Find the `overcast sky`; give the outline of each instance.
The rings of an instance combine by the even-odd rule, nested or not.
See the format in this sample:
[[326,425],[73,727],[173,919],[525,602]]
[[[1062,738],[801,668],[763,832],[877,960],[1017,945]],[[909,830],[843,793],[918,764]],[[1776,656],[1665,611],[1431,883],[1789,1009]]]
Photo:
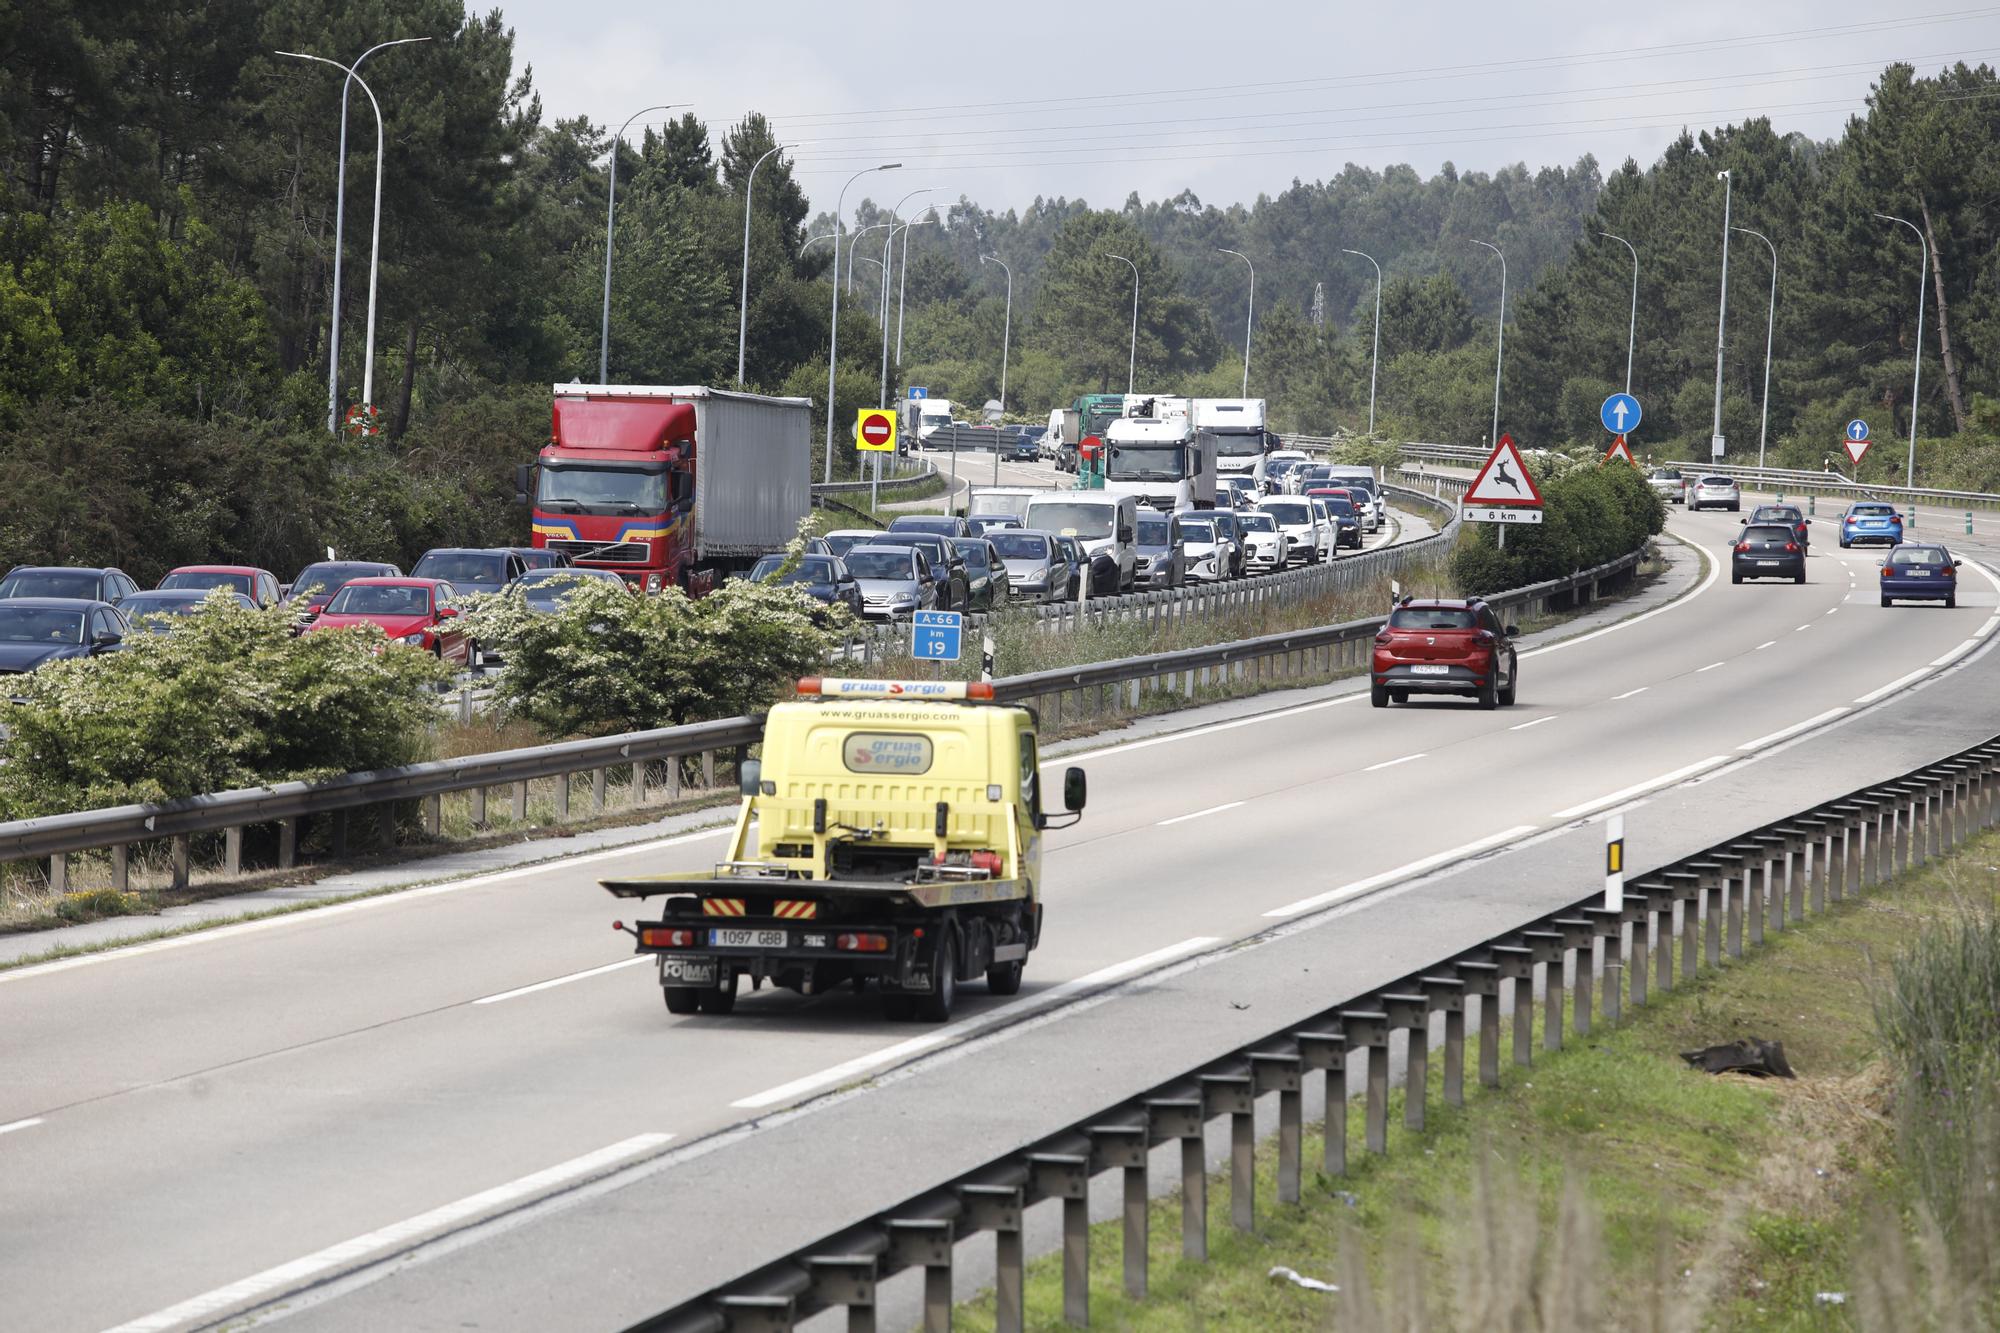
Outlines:
[[1926,73],[1952,61],[2000,63],[2000,6],[1918,0],[1906,7],[1873,0],[1670,0],[1501,4],[1486,0],[1184,4],[1173,0],[1019,0],[1001,5],[742,1],[730,4],[613,0],[498,0],[517,34],[516,61],[532,65],[547,119],[585,114],[611,128],[651,102],[689,103],[717,137],[747,109],[766,112],[784,142],[800,141],[799,177],[818,207],[827,207],[853,170],[900,159],[893,186],[864,178],[847,198],[898,196],[927,185],[1001,210],[1060,195],[1115,207],[1133,190],[1150,201],[1187,189],[1221,206],[1337,174],[1348,161],[1375,168],[1406,161],[1428,176],[1449,160],[1462,171],[1569,163],[1589,151],[1607,172],[1629,155],[1649,164],[1677,133],[1766,113],[1780,130],[1834,137],[1886,62],[1904,58]]

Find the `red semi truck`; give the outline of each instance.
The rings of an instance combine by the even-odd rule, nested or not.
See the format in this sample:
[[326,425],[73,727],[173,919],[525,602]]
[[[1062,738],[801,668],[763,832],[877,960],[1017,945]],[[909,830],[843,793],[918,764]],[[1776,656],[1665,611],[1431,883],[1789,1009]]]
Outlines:
[[579,566],[615,571],[636,589],[654,593],[672,585],[701,592],[728,570],[748,567],[759,556],[785,547],[810,507],[811,401],[705,388],[561,384],[553,386],[552,436],[535,465],[522,464],[517,474],[518,499],[532,503],[532,545],[564,552]]

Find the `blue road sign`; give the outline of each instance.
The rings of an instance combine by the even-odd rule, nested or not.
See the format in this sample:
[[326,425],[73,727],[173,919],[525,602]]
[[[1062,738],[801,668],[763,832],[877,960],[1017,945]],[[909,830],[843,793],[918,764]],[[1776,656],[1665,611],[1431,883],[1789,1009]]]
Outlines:
[[920,660],[951,661],[960,660],[964,617],[960,612],[918,611],[914,614],[912,656]]
[[1626,434],[1638,428],[1643,415],[1640,403],[1632,394],[1620,392],[1612,394],[1604,400],[1600,412],[1601,423],[1609,433],[1621,435]]
[[909,386],[907,393],[907,397],[912,400],[925,399],[928,392],[927,387],[919,386]]
[[1848,422],[1846,429],[1846,435],[1847,439],[1858,442],[1869,439],[1870,431],[1867,423],[1859,418]]

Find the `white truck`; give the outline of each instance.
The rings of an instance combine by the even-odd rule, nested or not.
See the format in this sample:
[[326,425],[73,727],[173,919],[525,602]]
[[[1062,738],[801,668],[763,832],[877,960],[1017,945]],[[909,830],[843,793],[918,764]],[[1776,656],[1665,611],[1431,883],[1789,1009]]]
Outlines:
[[902,424],[902,429],[913,436],[917,444],[926,441],[939,427],[950,427],[953,419],[953,405],[950,400],[939,398],[905,399],[907,409]]
[[1128,396],[1128,415],[1109,423],[1104,434],[1108,453],[1104,489],[1111,494],[1134,496],[1147,506],[1168,512],[1213,508],[1216,502],[1215,450],[1199,441],[1188,399],[1163,397],[1132,399]]
[[1261,399],[1194,399],[1193,404],[1194,424],[1203,447],[1215,455],[1215,469],[1219,477],[1246,476],[1253,480],[1258,494],[1263,492],[1267,443],[1271,439],[1265,434],[1266,402]]

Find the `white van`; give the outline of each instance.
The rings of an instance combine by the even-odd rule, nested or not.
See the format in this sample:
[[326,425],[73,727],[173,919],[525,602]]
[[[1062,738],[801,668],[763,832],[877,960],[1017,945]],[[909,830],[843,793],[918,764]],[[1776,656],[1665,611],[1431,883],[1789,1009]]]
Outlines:
[[1034,498],[1051,494],[1049,488],[1021,487],[972,487],[966,507],[966,517],[1007,515],[1018,520],[1024,516],[1028,503]]
[[1335,536],[1319,518],[1310,499],[1302,496],[1277,495],[1267,497],[1258,503],[1257,508],[1272,515],[1282,532],[1289,540],[1287,559],[1309,564],[1333,559]]
[[1061,491],[1041,494],[1029,500],[1023,518],[1023,528],[1076,538],[1092,562],[1091,590],[1106,591],[1115,569],[1116,591],[1121,593],[1131,589],[1136,574],[1136,549],[1139,502],[1137,497],[1100,491]]
[[927,440],[937,429],[953,425],[953,404],[949,399],[929,398],[917,400],[918,423],[917,434],[919,441]]

